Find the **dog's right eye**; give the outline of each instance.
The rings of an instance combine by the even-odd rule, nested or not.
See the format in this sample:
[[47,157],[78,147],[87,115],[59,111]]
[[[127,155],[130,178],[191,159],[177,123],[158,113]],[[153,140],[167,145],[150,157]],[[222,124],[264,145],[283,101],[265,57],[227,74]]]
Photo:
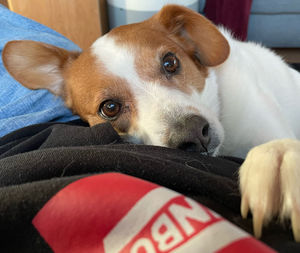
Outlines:
[[162,66],[164,70],[164,71],[167,75],[176,74],[180,67],[180,64],[178,58],[173,53],[169,52],[163,57],[162,62]]
[[120,103],[113,100],[107,100],[103,102],[102,102],[99,107],[99,115],[103,118],[109,120],[114,120],[116,119],[118,115],[121,110],[121,105]]

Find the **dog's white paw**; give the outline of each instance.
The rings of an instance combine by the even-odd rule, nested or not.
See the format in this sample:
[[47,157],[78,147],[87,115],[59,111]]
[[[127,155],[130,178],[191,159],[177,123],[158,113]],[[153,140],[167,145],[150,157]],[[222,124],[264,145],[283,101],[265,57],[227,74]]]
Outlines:
[[250,150],[245,161],[242,165],[239,172],[240,180],[240,188],[242,197],[241,206],[241,213],[244,218],[246,217],[250,208],[253,216],[253,227],[255,236],[260,238],[262,231],[262,227],[268,223],[272,217],[279,215],[280,218],[291,218],[293,232],[295,240],[300,242],[300,141],[288,139],[282,139],[269,142],[256,147]]

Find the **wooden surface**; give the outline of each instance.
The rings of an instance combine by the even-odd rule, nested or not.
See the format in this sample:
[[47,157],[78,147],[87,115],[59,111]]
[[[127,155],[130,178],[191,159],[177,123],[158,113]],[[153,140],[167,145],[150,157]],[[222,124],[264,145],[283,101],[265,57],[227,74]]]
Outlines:
[[53,29],[62,34],[74,42],[83,49],[88,48],[102,33],[100,22],[100,8],[98,0],[8,0],[9,9],[13,11],[43,24]]
[[4,6],[8,7],[7,0],[0,0],[0,4],[4,5]]
[[101,31],[103,35],[109,31],[108,18],[107,1],[105,0],[99,0],[100,21]]

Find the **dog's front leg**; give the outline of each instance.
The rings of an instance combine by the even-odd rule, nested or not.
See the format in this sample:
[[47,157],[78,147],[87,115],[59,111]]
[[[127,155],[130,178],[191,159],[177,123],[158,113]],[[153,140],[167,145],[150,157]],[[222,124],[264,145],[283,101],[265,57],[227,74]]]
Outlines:
[[253,148],[248,154],[245,161],[242,165],[239,172],[240,180],[240,188],[242,197],[241,204],[241,212],[243,217],[247,216],[249,209],[251,210],[253,217],[253,227],[255,236],[260,238],[262,231],[262,227],[268,223],[276,214],[281,218],[291,218],[293,232],[295,240],[300,242],[300,141],[288,139],[282,139],[269,142]]

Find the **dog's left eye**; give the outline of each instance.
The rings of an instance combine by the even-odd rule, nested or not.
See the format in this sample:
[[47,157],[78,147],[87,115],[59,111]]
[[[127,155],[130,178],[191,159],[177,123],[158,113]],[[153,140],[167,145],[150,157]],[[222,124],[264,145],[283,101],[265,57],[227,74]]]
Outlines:
[[121,104],[115,101],[111,100],[106,100],[100,104],[99,111],[100,116],[104,118],[105,119],[111,120],[115,120],[116,119],[118,115],[121,110]]
[[180,66],[179,60],[178,59],[173,53],[169,52],[163,57],[162,62],[162,66],[164,70],[167,74],[175,74],[178,70]]

